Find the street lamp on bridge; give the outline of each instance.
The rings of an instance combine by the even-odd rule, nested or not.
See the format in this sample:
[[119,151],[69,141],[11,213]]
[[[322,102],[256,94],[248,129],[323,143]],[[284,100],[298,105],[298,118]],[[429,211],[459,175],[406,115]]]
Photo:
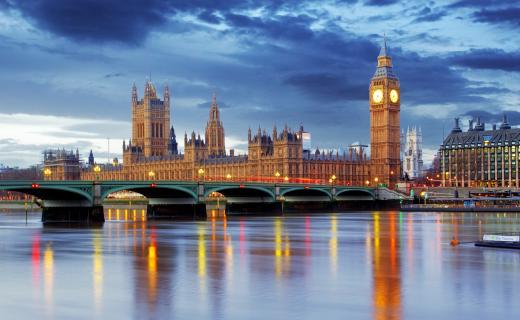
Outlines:
[[50,168],[45,168],[43,171],[44,177],[48,180],[52,173],[52,172]]
[[204,179],[204,174],[205,172],[203,168],[199,168],[198,171],[198,173],[199,181],[203,181]]
[[96,180],[99,180],[99,175],[101,171],[101,167],[99,165],[95,165],[93,169],[94,173],[95,171],[96,176]]

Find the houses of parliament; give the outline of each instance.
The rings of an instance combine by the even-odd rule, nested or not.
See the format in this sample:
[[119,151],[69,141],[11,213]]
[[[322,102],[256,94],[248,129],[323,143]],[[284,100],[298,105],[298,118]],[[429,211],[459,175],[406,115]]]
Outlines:
[[213,96],[203,137],[194,133],[184,135],[184,152],[179,152],[174,130],[170,123],[170,111],[171,99],[168,85],[163,88],[162,100],[151,80],[146,82],[143,96],[140,100],[138,91],[134,83],[131,96],[132,136],[128,142],[123,142],[123,164],[96,166],[91,153],[87,166],[79,166],[79,156],[62,152],[45,153],[44,166],[48,173],[45,178],[51,180],[136,180],[225,181],[231,179],[235,181],[249,181],[253,180],[269,182],[335,183],[349,185],[372,185],[381,183],[393,187],[400,177],[400,94],[399,81],[392,68],[392,58],[387,54],[386,39],[378,56],[376,71],[370,82],[369,91],[370,135],[370,159],[364,146],[350,146],[348,150],[341,153],[303,150],[304,127],[293,130],[286,126],[280,130],[274,127],[270,133],[259,128],[255,133],[249,129],[247,155],[236,155],[233,149],[226,150],[224,124],[222,120],[216,96]]

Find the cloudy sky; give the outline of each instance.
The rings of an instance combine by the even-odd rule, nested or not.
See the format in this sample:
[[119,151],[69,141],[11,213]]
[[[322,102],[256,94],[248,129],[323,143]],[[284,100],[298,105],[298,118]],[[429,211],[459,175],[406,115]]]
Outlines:
[[346,0],[342,1],[212,0],[173,1],[161,0],[34,0],[28,1],[0,0],[0,163],[13,166],[27,166],[41,161],[41,151],[48,147],[78,148],[85,157],[91,148],[99,158],[106,159],[109,139],[112,157],[121,153],[121,140],[130,137],[130,93],[132,82],[136,83],[142,96],[144,82],[150,76],[161,93],[164,83],[168,83],[173,97],[172,120],[180,143],[185,131],[203,131],[212,93],[217,92],[229,147],[245,150],[248,127],[256,128],[288,125],[296,128],[301,122],[311,134],[313,146],[323,148],[345,147],[354,142],[369,143],[368,87],[374,71],[383,33],[387,35],[396,73],[400,77],[402,91],[401,122],[403,128],[416,125],[422,127],[426,162],[430,160],[443,135],[450,130],[455,116],[469,117],[479,115],[489,123],[499,121],[505,111],[513,124],[520,124],[520,3],[507,0],[474,0],[450,1]]

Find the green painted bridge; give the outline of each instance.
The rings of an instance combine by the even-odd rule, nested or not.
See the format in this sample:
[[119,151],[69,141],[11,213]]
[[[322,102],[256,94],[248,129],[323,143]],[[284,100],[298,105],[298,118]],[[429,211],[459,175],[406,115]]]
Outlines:
[[166,217],[171,213],[187,212],[197,215],[205,215],[205,203],[211,193],[217,192],[225,196],[228,210],[251,212],[283,211],[284,207],[295,208],[305,203],[310,210],[317,208],[315,204],[320,204],[329,211],[333,206],[360,207],[358,206],[372,207],[376,204],[385,205],[401,200],[403,195],[385,188],[324,185],[310,185],[283,183],[233,182],[139,181],[0,181],[0,190],[21,192],[36,197],[43,210],[42,218],[43,222],[83,220],[103,221],[103,202],[110,194],[125,190],[131,191],[144,195],[148,200],[148,217]]

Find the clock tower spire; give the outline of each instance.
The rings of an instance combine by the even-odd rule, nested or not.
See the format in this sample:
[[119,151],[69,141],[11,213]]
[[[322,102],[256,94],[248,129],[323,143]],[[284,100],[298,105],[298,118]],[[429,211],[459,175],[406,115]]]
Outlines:
[[377,61],[377,66],[376,71],[370,82],[369,94],[370,116],[371,163],[371,183],[382,183],[386,184],[393,189],[400,176],[400,87],[398,78],[393,71],[392,60],[388,53],[387,41],[385,36]]

